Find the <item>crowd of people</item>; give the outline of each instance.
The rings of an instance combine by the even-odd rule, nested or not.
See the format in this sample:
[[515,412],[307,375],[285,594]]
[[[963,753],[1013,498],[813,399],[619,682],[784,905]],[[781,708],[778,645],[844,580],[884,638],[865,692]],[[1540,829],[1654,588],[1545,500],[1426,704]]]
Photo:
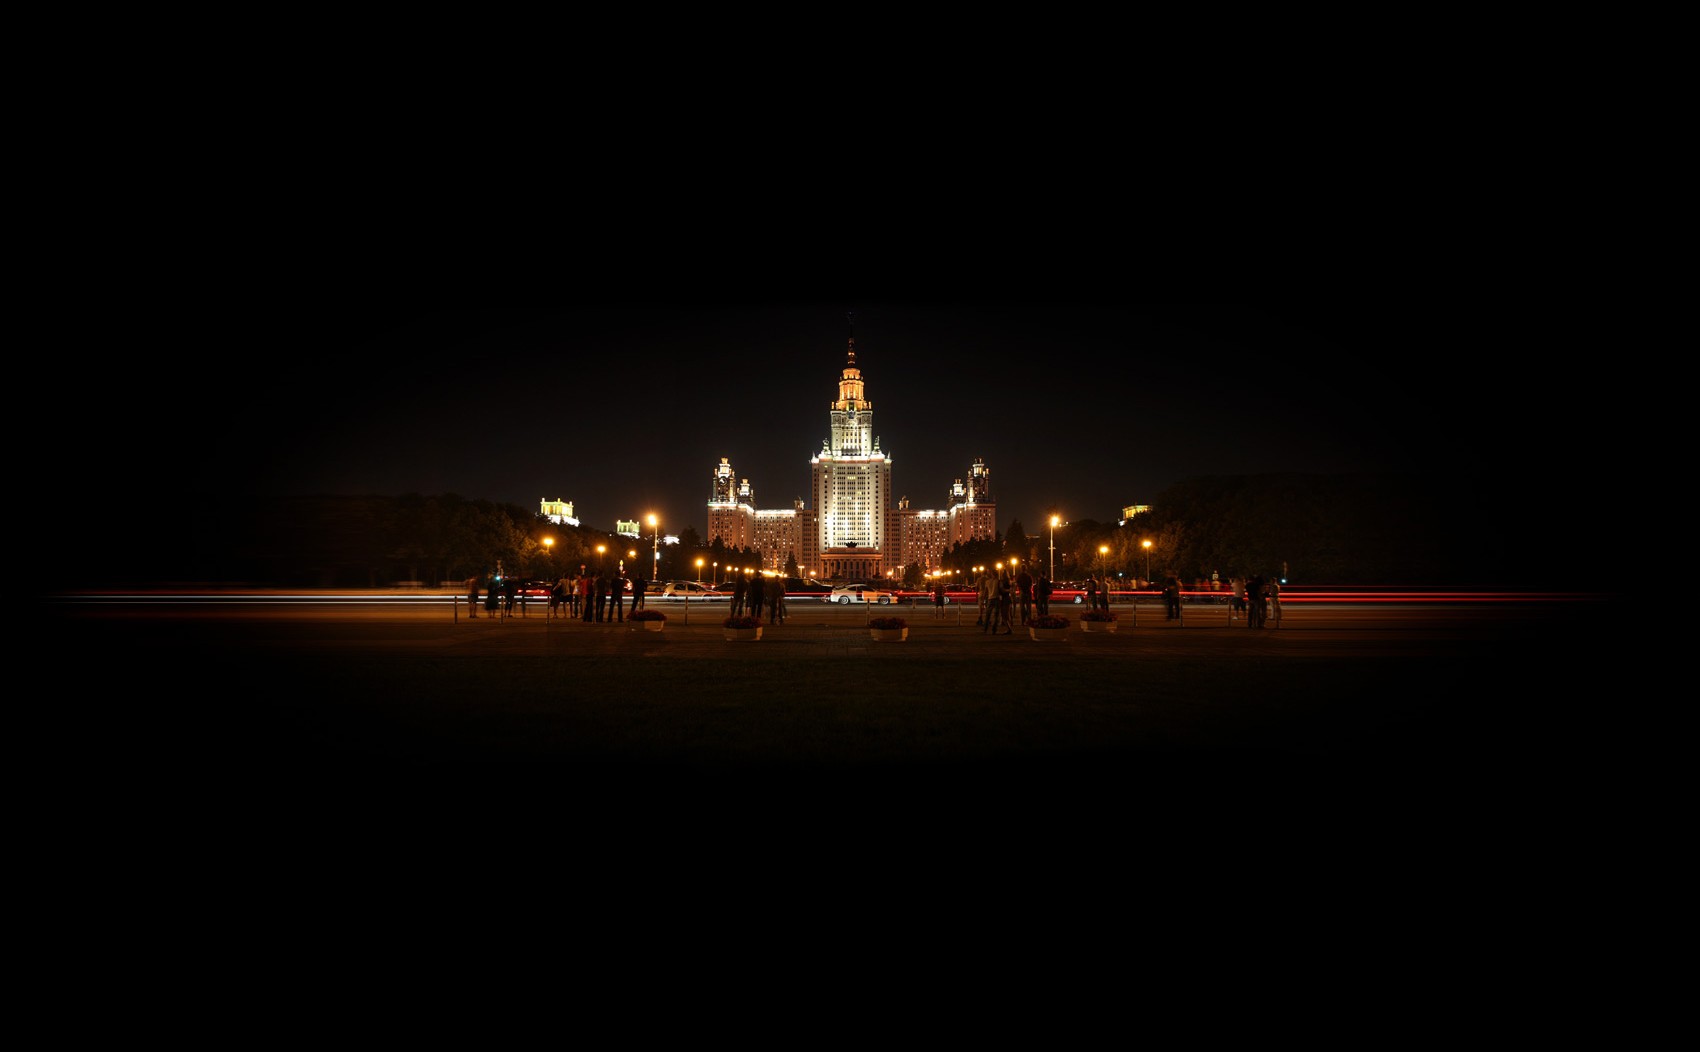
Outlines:
[[[1049,605],[1056,586],[1046,572],[1041,571],[1036,579],[1027,568],[1004,567],[984,571],[976,583],[978,598],[977,626],[986,634],[1010,634],[1014,627],[1026,627],[1043,617],[1049,616]],[[1107,575],[1103,577],[1089,576],[1084,584],[1090,609],[1108,611],[1111,583]],[[944,585],[936,585],[936,606],[942,608]]]
[[782,578],[740,573],[731,580],[731,603],[729,617],[749,616],[760,622],[765,609],[769,624],[783,623],[787,615],[785,586]]
[[[581,565],[579,573],[563,575],[551,585],[547,616],[577,619],[589,623],[621,622],[645,606],[648,581],[616,570],[591,570]],[[1049,602],[1057,586],[1044,571],[1035,578],[1029,570],[1012,566],[985,570],[975,583],[979,602],[975,624],[985,634],[1007,634],[1049,615]],[[740,574],[730,580],[730,616],[750,616],[760,621],[765,611],[769,625],[782,623],[787,615],[784,580],[755,574]],[[1249,628],[1264,628],[1271,614],[1280,621],[1279,578],[1274,575],[1231,576],[1229,584],[1230,617],[1242,615]],[[516,603],[524,603],[516,578],[481,575],[467,581],[470,617],[478,618],[481,605],[487,618],[514,616]],[[1108,611],[1113,582],[1107,575],[1086,577],[1083,587],[1089,609]],[[1163,578],[1161,590],[1167,620],[1181,620],[1182,585],[1177,575],[1170,571]],[[935,618],[944,616],[947,586],[941,577],[930,588]]]
[[[624,622],[628,614],[645,608],[648,581],[640,576],[628,577],[619,570],[600,569],[594,572],[581,565],[579,573],[562,575],[550,585],[546,618],[569,618],[590,623]],[[486,617],[504,618],[516,615],[516,603],[523,604],[526,598],[519,592],[520,584],[517,578],[482,574],[467,581],[470,617],[477,619],[481,605]]]
[[1247,578],[1235,575],[1230,578],[1230,617],[1237,614],[1243,617],[1248,628],[1264,628],[1271,614],[1280,621],[1280,582],[1278,576],[1254,573]]

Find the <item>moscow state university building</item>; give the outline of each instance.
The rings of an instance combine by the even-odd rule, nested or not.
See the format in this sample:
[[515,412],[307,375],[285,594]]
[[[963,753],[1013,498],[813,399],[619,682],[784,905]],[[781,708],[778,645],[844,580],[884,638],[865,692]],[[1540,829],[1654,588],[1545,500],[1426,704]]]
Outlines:
[[838,382],[838,396],[829,409],[829,436],[811,459],[810,497],[783,509],[757,509],[749,479],[737,480],[727,457],[714,470],[708,507],[708,541],[718,538],[729,548],[756,550],[763,569],[781,573],[793,556],[803,577],[850,580],[898,579],[911,562],[930,572],[940,568],[940,557],[958,543],[996,537],[996,512],[988,469],[979,458],[972,463],[967,479],[957,479],[950,488],[945,510],[913,510],[906,498],[893,498],[892,462],[873,433],[873,405],[866,399],[852,336],[847,361]]

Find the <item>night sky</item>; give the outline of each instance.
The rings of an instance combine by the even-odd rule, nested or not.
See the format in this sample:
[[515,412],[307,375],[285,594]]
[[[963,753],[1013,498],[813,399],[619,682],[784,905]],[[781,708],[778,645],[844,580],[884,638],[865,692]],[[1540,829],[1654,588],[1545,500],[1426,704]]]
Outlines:
[[582,523],[600,529],[656,511],[666,533],[705,528],[711,473],[723,456],[752,484],[759,508],[785,507],[808,494],[810,456],[820,449],[852,332],[882,451],[893,457],[894,490],[917,508],[944,508],[949,487],[979,457],[990,467],[1001,531],[1017,520],[1033,535],[1053,510],[1070,520],[1114,521],[1124,505],[1154,502],[1167,485],[1204,475],[1418,471],[1471,486],[1498,479],[1516,486],[1547,484],[1576,436],[1536,443],[1542,406],[1576,383],[1513,339],[1512,314],[1455,304],[1304,300],[1233,303],[1148,303],[1112,296],[818,298],[546,296],[460,298],[386,294],[364,298],[342,286],[332,294],[266,295],[200,313],[170,302],[149,308],[150,339],[110,369],[79,378],[98,404],[124,407],[134,426],[110,436],[98,469],[47,480],[88,502],[122,497],[130,508],[174,514],[187,507],[299,494],[456,494],[536,508],[542,498],[571,500]]

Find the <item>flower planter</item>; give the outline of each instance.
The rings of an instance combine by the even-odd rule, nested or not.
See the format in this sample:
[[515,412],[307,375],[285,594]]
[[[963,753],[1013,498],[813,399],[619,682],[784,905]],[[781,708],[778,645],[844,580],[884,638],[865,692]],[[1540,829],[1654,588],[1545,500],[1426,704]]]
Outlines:
[[1105,632],[1112,633],[1116,631],[1118,622],[1103,622],[1082,620],[1080,623],[1082,630],[1088,632]]
[[1029,626],[1029,634],[1032,639],[1038,641],[1066,641],[1068,634],[1068,628],[1041,628]]
[[723,628],[722,632],[726,641],[759,641],[762,637],[762,627],[748,628]]
[[905,627],[896,629],[887,629],[869,628],[870,636],[873,641],[881,641],[886,642],[895,641],[900,642],[906,640],[909,629]]

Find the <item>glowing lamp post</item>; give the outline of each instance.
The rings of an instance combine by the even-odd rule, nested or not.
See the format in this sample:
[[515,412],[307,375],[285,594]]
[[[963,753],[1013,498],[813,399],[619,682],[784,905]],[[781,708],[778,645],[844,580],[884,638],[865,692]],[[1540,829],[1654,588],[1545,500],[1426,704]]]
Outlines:
[[654,564],[651,579],[655,580],[659,579],[658,520],[656,515],[652,513],[648,517],[648,521],[652,529],[652,546],[654,554]]
[[1052,515],[1049,522],[1050,530],[1049,542],[1050,562],[1049,577],[1055,581],[1054,552],[1054,531],[1059,522],[1059,516]]
[[701,584],[701,572],[705,561],[701,558],[696,559],[696,565],[698,573],[697,583]]
[[1145,580],[1148,585],[1150,581],[1149,574],[1149,555],[1152,544],[1152,540],[1146,539],[1141,542],[1145,552],[1145,567],[1146,571]]

